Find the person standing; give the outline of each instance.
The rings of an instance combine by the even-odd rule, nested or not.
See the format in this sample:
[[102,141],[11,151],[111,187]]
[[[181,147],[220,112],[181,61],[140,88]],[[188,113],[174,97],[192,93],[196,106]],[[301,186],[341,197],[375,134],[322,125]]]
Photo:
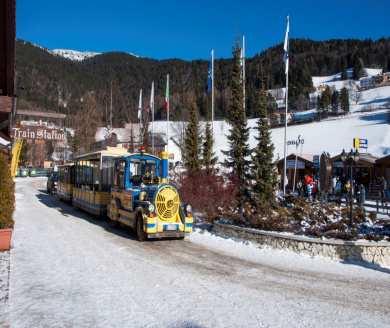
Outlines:
[[366,199],[366,193],[365,186],[362,184],[360,184],[358,190],[359,196],[358,201],[359,199],[359,206],[362,207],[363,207]]
[[380,179],[380,195],[382,206],[383,208],[386,203],[387,189],[387,180],[382,176]]

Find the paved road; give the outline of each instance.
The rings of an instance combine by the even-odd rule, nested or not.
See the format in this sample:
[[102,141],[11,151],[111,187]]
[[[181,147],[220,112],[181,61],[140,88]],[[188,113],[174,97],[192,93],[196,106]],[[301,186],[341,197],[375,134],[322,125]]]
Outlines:
[[14,245],[11,254],[11,274],[8,306],[0,324],[12,327],[331,327],[390,327],[390,275],[388,270],[379,271],[335,263],[338,269],[334,273],[291,268],[248,261],[198,244],[190,240],[161,241],[140,243],[135,240],[132,234],[124,229],[112,229],[103,221],[97,221],[44,193],[44,179],[17,179],[16,191],[17,203]]

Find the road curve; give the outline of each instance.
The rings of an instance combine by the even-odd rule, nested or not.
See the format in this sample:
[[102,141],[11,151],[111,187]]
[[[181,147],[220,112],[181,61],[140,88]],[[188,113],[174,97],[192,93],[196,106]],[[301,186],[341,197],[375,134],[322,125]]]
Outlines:
[[279,265],[261,263],[230,255],[188,240],[182,241],[176,240],[139,243],[127,229],[109,227],[106,222],[97,220],[44,193],[45,180],[38,178],[17,179],[14,243],[11,253],[11,272],[9,301],[2,323],[14,327],[330,327],[390,327],[390,271],[375,271],[371,269],[356,267],[351,276],[351,266],[335,263],[339,269],[334,272],[324,272],[301,268],[293,269]]

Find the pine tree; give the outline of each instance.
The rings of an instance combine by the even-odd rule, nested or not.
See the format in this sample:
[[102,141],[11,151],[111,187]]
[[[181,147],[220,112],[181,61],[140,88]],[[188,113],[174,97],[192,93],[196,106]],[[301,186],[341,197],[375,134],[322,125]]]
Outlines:
[[345,112],[343,113],[348,113],[349,111],[349,105],[350,107],[349,100],[349,95],[348,91],[345,87],[341,89],[340,96],[340,101],[341,109]]
[[199,171],[200,167],[200,149],[201,141],[199,137],[199,125],[197,115],[197,110],[194,102],[190,106],[190,118],[187,126],[185,130],[184,143],[184,152],[183,157],[185,166],[189,175],[194,175]]
[[223,152],[226,155],[225,166],[232,169],[232,177],[237,180],[238,185],[237,201],[242,215],[243,205],[250,199],[249,190],[249,160],[248,162],[249,150],[248,142],[249,136],[249,130],[247,126],[247,120],[243,105],[243,84],[241,72],[240,55],[240,49],[237,44],[233,49],[233,63],[231,81],[231,102],[227,117],[231,127],[229,131],[228,139],[230,150]]
[[344,67],[341,72],[341,80],[347,80],[348,78],[348,76],[347,69]]
[[354,60],[353,73],[354,79],[357,80],[364,76],[364,64],[362,58],[356,56]]
[[327,85],[324,92],[323,91],[322,98],[322,104],[325,111],[328,111],[330,107],[332,98],[332,92],[329,86]]
[[341,80],[346,80],[348,79],[348,75],[346,65],[346,61],[344,57],[341,57],[340,61],[341,65],[340,63],[341,69]]
[[277,179],[275,174],[273,162],[273,155],[274,147],[271,140],[269,120],[267,117],[267,93],[262,84],[260,91],[259,91],[256,103],[256,110],[259,117],[256,129],[259,135],[256,137],[257,145],[252,154],[251,179],[255,181],[252,190],[253,200],[258,209],[264,209],[270,206],[274,201],[274,191],[277,183]]
[[203,165],[205,166],[206,172],[207,173],[211,173],[215,164],[217,160],[213,151],[213,146],[214,142],[213,138],[212,129],[210,123],[211,122],[207,122],[205,130],[205,136],[202,149],[202,155]]
[[338,112],[339,108],[339,93],[336,89],[332,94],[332,111],[336,113]]

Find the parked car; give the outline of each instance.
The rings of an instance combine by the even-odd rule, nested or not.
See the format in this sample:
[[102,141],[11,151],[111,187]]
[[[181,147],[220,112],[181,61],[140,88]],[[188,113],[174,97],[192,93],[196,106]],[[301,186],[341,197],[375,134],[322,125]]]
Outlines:
[[48,178],[47,183],[47,192],[50,194],[54,194],[57,192],[58,176],[58,172],[52,172]]
[[25,177],[29,176],[29,169],[24,167],[20,167],[18,170],[17,176],[20,177]]
[[29,176],[32,177],[48,177],[49,173],[50,175],[50,171],[49,169],[41,168],[30,168],[29,172]]

